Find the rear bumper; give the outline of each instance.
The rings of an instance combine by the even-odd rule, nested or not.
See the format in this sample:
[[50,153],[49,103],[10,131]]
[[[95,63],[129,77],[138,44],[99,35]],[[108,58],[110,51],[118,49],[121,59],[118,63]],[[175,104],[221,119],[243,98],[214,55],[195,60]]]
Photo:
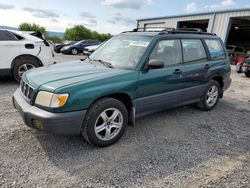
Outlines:
[[231,85],[232,79],[230,77],[224,80],[224,84],[223,91],[227,90]]
[[13,98],[13,104],[14,106],[18,111],[22,117],[25,124],[30,127],[33,128],[54,134],[59,135],[69,135],[67,136],[79,135],[81,131],[82,124],[86,113],[86,110],[73,112],[61,113],[54,113],[48,112],[36,107],[31,105],[25,101],[21,94],[20,88],[14,93]]

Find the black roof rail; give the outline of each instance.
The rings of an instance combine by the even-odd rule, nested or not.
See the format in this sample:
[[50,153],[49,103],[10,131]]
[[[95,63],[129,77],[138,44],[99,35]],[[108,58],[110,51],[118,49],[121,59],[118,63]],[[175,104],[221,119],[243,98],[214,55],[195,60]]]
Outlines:
[[176,30],[185,31],[190,31],[203,32],[203,30],[199,28],[179,28]]
[[131,31],[126,31],[121,33],[134,32],[158,32],[170,30],[175,30],[175,28],[161,27],[144,27],[140,28],[136,28]]
[[167,27],[144,27],[140,28],[136,28],[131,31],[126,31],[121,33],[134,32],[159,32],[159,34],[164,34],[168,33],[173,34],[177,34],[181,33],[186,34],[196,34],[209,35],[216,36],[216,34],[214,33],[210,33],[202,31],[202,29],[198,28],[178,28],[178,29]]
[[201,29],[199,28],[178,28],[176,29],[175,29],[171,31],[164,31],[164,30],[159,33],[159,34],[163,34],[167,33],[176,34],[182,33],[183,34],[194,34],[209,35],[216,36],[216,34],[215,33],[211,33],[205,32]]

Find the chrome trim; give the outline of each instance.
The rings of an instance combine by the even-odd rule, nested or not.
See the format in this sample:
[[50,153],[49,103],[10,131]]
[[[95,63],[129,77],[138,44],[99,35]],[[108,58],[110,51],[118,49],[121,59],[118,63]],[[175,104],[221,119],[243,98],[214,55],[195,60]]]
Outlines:
[[[34,87],[29,84],[21,79],[20,86],[21,93],[25,100],[29,102],[31,101],[31,98],[33,94],[35,89],[34,88]],[[32,91],[29,90],[31,89]],[[30,93],[31,92],[33,93]]]

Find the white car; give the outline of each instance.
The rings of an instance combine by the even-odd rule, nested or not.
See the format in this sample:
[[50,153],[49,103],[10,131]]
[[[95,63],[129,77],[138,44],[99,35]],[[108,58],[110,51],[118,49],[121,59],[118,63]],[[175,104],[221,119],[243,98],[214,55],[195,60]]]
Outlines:
[[89,46],[84,48],[83,51],[83,55],[86,55],[87,56],[92,54],[96,49],[102,45],[102,43],[98,45]]
[[12,75],[18,81],[20,81],[22,74],[26,71],[38,67],[48,65],[54,63],[54,55],[52,47],[49,43],[43,36],[41,33],[27,32],[16,31],[8,30],[0,30],[0,76]]

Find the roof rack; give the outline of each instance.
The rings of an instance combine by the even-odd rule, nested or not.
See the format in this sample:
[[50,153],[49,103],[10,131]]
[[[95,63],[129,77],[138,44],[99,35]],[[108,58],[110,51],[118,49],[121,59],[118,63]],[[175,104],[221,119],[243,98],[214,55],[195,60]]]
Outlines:
[[179,28],[176,30],[185,31],[190,31],[203,32],[203,30],[199,28]]
[[177,28],[179,29],[175,29],[171,31],[162,31],[158,34],[163,34],[167,33],[176,34],[182,33],[183,34],[196,34],[205,35],[209,35],[216,36],[216,34],[215,33],[211,33],[205,32],[201,29],[199,28]]
[[173,34],[178,34],[182,33],[187,34],[194,34],[209,35],[216,36],[216,34],[214,33],[210,33],[202,31],[202,29],[198,28],[178,28],[178,29],[167,27],[145,27],[141,28],[136,28],[131,31],[127,31],[122,33],[131,32],[159,32],[159,34],[164,34],[168,33]]

